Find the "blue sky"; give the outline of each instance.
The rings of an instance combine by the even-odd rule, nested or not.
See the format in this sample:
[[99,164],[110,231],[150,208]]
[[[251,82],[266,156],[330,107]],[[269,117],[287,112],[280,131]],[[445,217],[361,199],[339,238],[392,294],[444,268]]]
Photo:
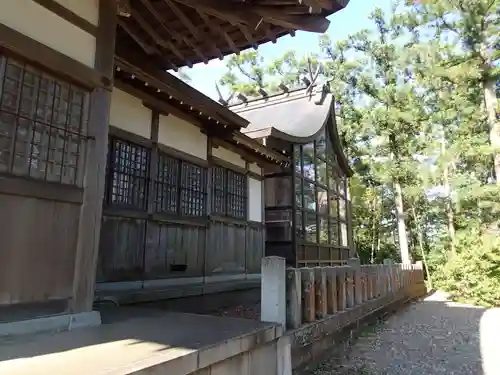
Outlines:
[[[341,11],[329,17],[330,22],[330,26],[327,32],[333,41],[345,39],[349,35],[354,33],[360,30],[371,26],[369,15],[376,7],[382,8],[386,12],[390,11],[392,0],[351,0],[347,7]],[[286,36],[279,39],[276,44],[268,43],[259,46],[259,53],[265,57],[269,61],[280,56],[285,52],[289,50],[295,50],[298,56],[304,55],[310,53],[318,52],[318,42],[319,34],[299,31],[295,37]],[[207,64],[201,63],[185,70],[191,79],[190,85],[207,95],[215,99],[218,99],[214,84],[224,73],[225,69],[224,61],[214,59]]]

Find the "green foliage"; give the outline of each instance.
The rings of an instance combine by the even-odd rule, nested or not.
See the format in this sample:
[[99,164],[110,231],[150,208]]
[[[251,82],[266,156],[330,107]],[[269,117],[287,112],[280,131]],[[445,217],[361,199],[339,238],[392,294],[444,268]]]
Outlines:
[[435,285],[440,288],[450,293],[451,297],[456,300],[464,302],[472,303],[479,306],[492,307],[500,307],[500,240],[496,234],[479,233],[473,230],[462,233],[459,240],[457,254],[447,261],[442,263],[442,267],[436,269],[434,276]]
[[296,51],[290,51],[274,61],[267,61],[255,51],[243,53],[230,59],[220,83],[230,89],[258,97],[260,88],[271,94],[277,91],[281,82],[293,88],[301,85],[300,75],[320,67],[340,108],[337,114],[337,123],[344,149],[356,174],[350,181],[356,251],[363,262],[381,262],[385,257],[399,260],[400,252],[406,242],[414,260],[424,260],[439,287],[451,292],[453,297],[487,306],[500,305],[499,242],[493,238],[500,237],[500,106],[497,96],[500,91],[500,0],[437,0],[425,2],[408,2],[404,8],[396,6],[389,15],[376,8],[371,17],[374,26],[371,31],[361,30],[345,40],[335,41],[327,34],[321,36],[318,41],[321,54],[300,56]]

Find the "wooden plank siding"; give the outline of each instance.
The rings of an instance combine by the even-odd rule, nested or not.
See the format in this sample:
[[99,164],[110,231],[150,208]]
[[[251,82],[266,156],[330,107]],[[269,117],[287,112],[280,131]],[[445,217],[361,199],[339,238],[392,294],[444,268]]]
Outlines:
[[[180,278],[197,278],[233,274],[239,275],[260,273],[260,263],[264,253],[264,224],[244,219],[216,216],[211,213],[212,183],[212,168],[221,166],[254,179],[262,177],[250,169],[250,164],[242,168],[211,156],[213,137],[207,136],[207,160],[199,159],[180,150],[173,149],[158,142],[158,112],[152,109],[150,139],[112,126],[109,134],[115,140],[123,140],[148,150],[147,187],[146,203],[133,208],[119,208],[112,205],[106,206],[106,197],[103,213],[97,274],[97,283],[109,283],[135,281],[150,281]],[[204,216],[193,217],[156,212],[156,191],[159,187],[156,181],[159,153],[203,168],[206,172],[206,211]]]
[[[0,194],[0,211],[2,215],[0,227],[1,248],[0,255],[0,306],[15,304],[24,304],[43,301],[60,300],[68,301],[72,296],[72,287],[74,271],[75,254],[80,208],[79,204],[62,202],[4,194]],[[62,304],[63,311],[67,308],[67,304]]]
[[[60,4],[55,8],[45,7],[50,1],[31,1],[14,2],[0,22],[0,116],[0,213],[0,321],[22,320],[52,314],[91,311],[93,302],[96,247],[99,225],[101,214],[104,168],[98,164],[105,161],[109,104],[109,90],[112,86],[116,9],[109,1],[101,0],[95,12],[100,21],[92,35],[81,29],[81,16],[71,12],[71,17],[62,16],[70,13]],[[40,15],[45,13],[47,25],[41,24]],[[94,41],[78,48],[73,45]]]

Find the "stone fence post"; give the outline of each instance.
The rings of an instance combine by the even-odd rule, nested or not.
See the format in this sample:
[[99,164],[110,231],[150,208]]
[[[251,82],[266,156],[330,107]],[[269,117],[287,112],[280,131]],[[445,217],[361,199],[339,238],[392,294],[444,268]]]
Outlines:
[[287,326],[293,329],[299,328],[302,323],[302,291],[301,274],[300,269],[292,268],[287,268],[286,273],[287,281],[286,279],[287,307]]
[[348,264],[351,268],[351,272],[353,285],[352,292],[353,293],[352,297],[353,301],[349,301],[349,307],[354,307],[355,305],[359,305],[363,303],[363,286],[362,273],[361,269],[360,260],[356,258],[352,258],[348,260]]
[[384,265],[386,269],[386,273],[388,281],[387,290],[388,293],[392,293],[396,290],[394,290],[393,271],[393,267],[394,263],[392,259],[385,259],[384,261]]
[[315,310],[317,319],[322,319],[326,318],[327,314],[327,303],[326,299],[327,295],[327,290],[326,269],[322,267],[314,267],[315,289]]
[[261,265],[261,321],[276,323],[281,324],[285,329],[287,316],[286,309],[286,264],[284,258],[273,256],[262,258]]
[[303,321],[307,323],[311,323],[315,321],[316,316],[315,307],[315,276],[313,268],[300,268],[301,276],[301,283],[302,305],[302,313]]
[[327,314],[334,314],[338,311],[337,280],[337,272],[336,267],[326,267],[327,287]]

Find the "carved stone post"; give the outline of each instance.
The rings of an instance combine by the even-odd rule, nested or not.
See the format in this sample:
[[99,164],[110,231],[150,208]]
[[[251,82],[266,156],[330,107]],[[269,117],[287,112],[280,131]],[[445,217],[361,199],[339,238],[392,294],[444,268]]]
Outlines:
[[334,314],[338,311],[337,282],[337,271],[336,267],[326,267],[327,285],[327,314]]
[[346,289],[346,287],[347,267],[339,267],[336,269],[337,273],[337,302],[338,310],[341,311],[345,310],[347,306]]
[[353,308],[355,305],[355,289],[354,291],[355,286],[354,281],[355,273],[353,268],[349,266],[346,269],[346,292],[347,308]]
[[302,296],[301,273],[299,269],[293,268],[288,268],[286,272],[287,272],[287,284],[286,288],[287,296],[287,326],[293,329],[299,328],[302,323]]
[[386,259],[384,260],[384,264],[386,267],[386,272],[388,281],[387,290],[388,293],[393,293],[394,291],[394,284],[392,276],[393,274],[393,260],[391,259]]
[[324,319],[327,314],[326,290],[327,292],[326,275],[326,270],[322,267],[314,267],[315,277],[315,301],[316,319]]
[[363,303],[363,278],[359,259],[354,258],[348,260],[348,264],[351,268],[351,272],[353,285],[352,292],[353,290],[353,303],[348,307],[354,307],[354,304],[359,305]]
[[302,288],[301,292],[302,296],[302,313],[303,321],[307,323],[311,323],[315,321],[315,288],[314,269],[310,268],[300,268]]

